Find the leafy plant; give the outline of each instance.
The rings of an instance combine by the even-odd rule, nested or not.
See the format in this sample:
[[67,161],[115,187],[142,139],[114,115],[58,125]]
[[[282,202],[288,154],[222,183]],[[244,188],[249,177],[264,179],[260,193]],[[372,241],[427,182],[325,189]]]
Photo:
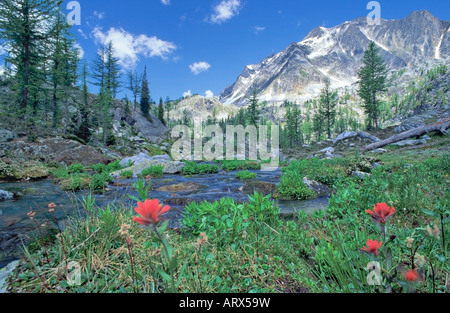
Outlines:
[[248,180],[255,179],[257,176],[257,174],[249,171],[243,171],[236,173],[235,177],[238,179],[243,180]]

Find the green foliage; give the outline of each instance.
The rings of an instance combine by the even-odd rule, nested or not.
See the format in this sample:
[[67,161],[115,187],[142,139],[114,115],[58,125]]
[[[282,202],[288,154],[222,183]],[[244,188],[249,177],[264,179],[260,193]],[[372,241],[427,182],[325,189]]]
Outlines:
[[133,178],[133,170],[125,170],[121,172],[120,173],[120,177],[125,179],[129,179]]
[[163,177],[163,166],[150,166],[142,171],[140,174],[141,177],[145,177],[149,176],[153,178],[158,178]]
[[243,170],[256,170],[260,169],[260,163],[256,161],[241,161],[237,160],[231,161],[226,160],[228,161],[220,161],[223,170],[228,172],[232,171]]
[[113,179],[108,173],[102,172],[104,173],[93,175],[91,181],[89,185],[90,189],[94,191],[95,192],[104,192],[105,189],[107,185],[113,181]]
[[257,176],[257,174],[249,171],[242,171],[237,173],[236,174],[235,178],[242,180],[246,180],[255,179]]
[[83,165],[81,164],[73,164],[68,167],[68,172],[72,174],[78,173],[82,173],[83,171]]
[[219,171],[219,167],[215,164],[206,164],[208,163],[202,164],[198,164],[195,162],[186,162],[186,166],[183,170],[183,174],[186,175],[210,174],[211,174],[220,172]]
[[275,207],[269,196],[264,197],[263,195],[255,193],[256,194],[248,198],[250,203],[238,204],[232,199],[228,198],[224,198],[213,203],[203,202],[200,204],[192,203],[186,207],[186,211],[183,215],[182,223],[188,231],[192,231],[197,235],[203,232],[212,237],[220,244],[235,242],[240,242],[243,238],[243,234],[250,236],[255,235],[262,223],[266,223],[271,226],[278,222],[278,208]]

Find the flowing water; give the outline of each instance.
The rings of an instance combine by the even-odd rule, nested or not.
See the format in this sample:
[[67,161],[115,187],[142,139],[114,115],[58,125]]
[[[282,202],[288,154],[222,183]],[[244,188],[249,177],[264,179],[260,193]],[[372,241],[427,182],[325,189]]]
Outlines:
[[[26,214],[31,210],[35,211],[37,221],[51,220],[48,211],[48,204],[54,203],[58,206],[55,212],[57,219],[61,220],[77,211],[82,213],[83,209],[81,202],[83,198],[89,195],[89,191],[82,191],[74,194],[63,191],[49,179],[38,181],[11,183],[0,183],[0,189],[23,194],[22,198],[0,202],[0,268],[4,267],[8,262],[14,259],[21,243],[20,237],[25,235],[36,227]],[[150,196],[172,206],[172,208],[167,217],[177,222],[185,206],[188,202],[215,201],[225,197],[231,197],[237,202],[243,202],[248,200],[246,182],[235,179],[236,172],[222,172],[218,173],[188,177],[180,175],[166,175],[162,178],[153,180]],[[109,186],[106,193],[95,196],[96,205],[103,207],[109,204],[120,204],[131,209],[135,207],[135,202],[129,198],[129,195],[138,196],[133,187],[134,180],[120,180]],[[295,214],[302,210],[308,213],[325,208],[328,202],[328,197],[305,201],[274,201],[282,214]],[[258,175],[254,182],[263,182],[265,187],[273,188],[281,179],[281,170],[271,172],[253,171]]]

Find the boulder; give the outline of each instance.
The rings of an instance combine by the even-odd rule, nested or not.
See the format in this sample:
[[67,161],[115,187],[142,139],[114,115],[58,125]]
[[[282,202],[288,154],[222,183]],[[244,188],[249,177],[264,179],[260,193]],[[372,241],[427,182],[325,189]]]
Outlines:
[[331,191],[329,187],[323,184],[316,181],[310,180],[306,177],[303,179],[303,183],[310,189],[315,192],[318,196],[318,197],[329,196],[331,193]]
[[354,177],[358,177],[362,179],[367,178],[365,177],[370,177],[371,175],[371,174],[359,171],[354,171],[353,173],[352,171],[352,176]]
[[378,142],[381,140],[380,139],[368,133],[363,131],[358,131],[360,132],[345,132],[341,134],[334,140],[333,139],[333,144],[335,144],[341,141],[342,141],[355,138],[357,137],[360,138],[364,140],[368,140],[374,142]]
[[14,194],[10,192],[2,190],[0,190],[0,201],[2,201],[11,200],[14,196]]
[[331,147],[329,147],[324,149],[318,152],[321,153],[328,153],[328,152],[332,154],[333,153],[335,152],[335,149]]
[[120,177],[120,172],[133,170],[133,177],[135,178],[145,169],[152,166],[163,166],[163,174],[174,174],[181,173],[184,167],[185,167],[185,163],[178,161],[173,161],[169,155],[162,155],[151,157],[144,153],[139,153],[138,155],[126,158],[121,161],[120,164],[122,167],[126,167],[130,164],[132,165],[127,168],[115,172],[111,174],[114,177]]
[[19,261],[16,261],[9,263],[6,267],[1,269],[0,272],[0,293],[6,293],[7,291],[7,289],[6,282],[8,278],[13,272],[19,264]]
[[144,162],[152,159],[151,157],[144,153],[139,153],[139,154],[134,156],[123,159],[120,163],[120,164],[122,167],[126,167],[129,165],[137,166]]
[[413,146],[417,145],[426,144],[427,142],[428,141],[424,139],[421,139],[417,140],[406,140],[394,143],[392,145],[401,147],[408,146]]
[[14,133],[8,130],[4,129],[0,129],[0,142],[9,142],[18,137],[17,134]]

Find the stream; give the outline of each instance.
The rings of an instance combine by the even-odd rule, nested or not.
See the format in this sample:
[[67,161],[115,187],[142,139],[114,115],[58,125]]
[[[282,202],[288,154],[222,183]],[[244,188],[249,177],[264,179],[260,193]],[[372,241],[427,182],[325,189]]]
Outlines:
[[[0,269],[18,257],[17,253],[20,249],[22,236],[37,228],[26,214],[32,210],[36,212],[36,220],[41,223],[46,220],[51,220],[48,210],[48,204],[53,203],[57,205],[55,213],[58,220],[64,220],[67,216],[83,211],[82,198],[89,196],[89,191],[82,191],[74,193],[65,192],[50,179],[25,182],[0,182],[0,189],[15,193],[20,192],[23,196],[17,199],[0,202]],[[166,175],[162,178],[152,180],[152,185],[150,193],[151,198],[157,199],[172,207],[166,216],[177,224],[186,204],[194,201],[198,202],[207,201],[212,202],[224,197],[231,197],[237,202],[243,202],[248,200],[248,194],[253,194],[254,188],[262,189],[267,194],[272,193],[274,186],[280,182],[281,170],[271,172],[254,171],[257,175],[256,179],[245,182],[235,179],[236,172],[225,172],[187,177],[180,175]],[[136,206],[136,202],[130,199],[129,195],[139,196],[133,187],[134,179],[128,180],[118,180],[113,183],[104,194],[95,195],[95,202],[97,206],[104,207],[115,204],[131,208]],[[308,213],[326,208],[328,201],[327,196],[315,199],[303,201],[284,201],[274,200],[275,205],[279,207],[281,214],[295,214],[302,210]]]

